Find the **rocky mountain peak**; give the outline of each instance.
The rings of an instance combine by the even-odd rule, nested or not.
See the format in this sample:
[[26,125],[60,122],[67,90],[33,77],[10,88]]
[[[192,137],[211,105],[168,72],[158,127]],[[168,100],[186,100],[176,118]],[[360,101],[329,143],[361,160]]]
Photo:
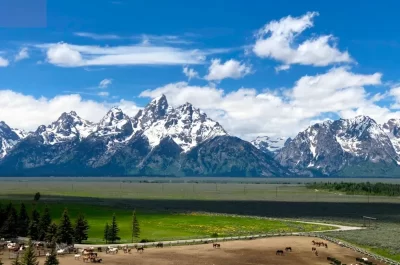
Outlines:
[[289,138],[283,137],[275,137],[263,136],[259,136],[255,139],[250,142],[256,147],[262,151],[265,152],[270,152],[275,153],[279,152],[280,149],[284,147],[285,143],[288,139]]

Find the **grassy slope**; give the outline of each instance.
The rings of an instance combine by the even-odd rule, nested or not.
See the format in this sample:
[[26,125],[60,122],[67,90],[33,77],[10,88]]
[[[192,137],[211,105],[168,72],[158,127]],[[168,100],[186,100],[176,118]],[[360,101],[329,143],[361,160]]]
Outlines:
[[[328,229],[332,228],[315,225],[273,220],[217,215],[195,213],[187,214],[176,214],[165,212],[138,212],[138,217],[142,231],[140,239],[161,240],[211,237],[212,234],[216,233],[220,236],[243,235],[272,232],[310,231]],[[67,207],[72,220],[82,211],[88,220],[91,227],[89,234],[89,242],[102,242],[103,233],[103,229],[106,222],[110,222],[112,215],[115,211],[120,229],[120,236],[125,243],[131,239],[131,211],[108,207],[78,204],[49,203],[53,220],[58,221],[64,208]],[[44,207],[44,203],[39,203],[37,207],[41,211]],[[32,208],[31,204],[27,203],[27,209]]]

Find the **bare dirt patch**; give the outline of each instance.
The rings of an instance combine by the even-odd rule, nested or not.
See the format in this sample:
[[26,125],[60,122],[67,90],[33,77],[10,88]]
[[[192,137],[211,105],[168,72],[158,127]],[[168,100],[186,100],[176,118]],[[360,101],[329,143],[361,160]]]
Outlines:
[[[210,244],[170,247],[166,246],[163,248],[147,248],[142,254],[135,251],[130,254],[124,254],[121,250],[117,255],[99,253],[99,257],[103,259],[103,264],[118,265],[134,265],[138,264],[143,265],[190,265],[194,264],[199,265],[242,265],[246,264],[251,265],[259,264],[272,265],[287,265],[291,264],[304,265],[324,265],[329,264],[328,256],[334,257],[346,264],[355,264],[355,257],[363,257],[357,253],[349,249],[328,242],[328,248],[320,247],[316,247],[318,252],[318,257],[311,251],[312,245],[311,240],[321,241],[320,239],[307,237],[277,237],[263,239],[239,241],[220,242],[222,248],[216,249]],[[75,260],[73,255],[60,257],[60,265],[67,265],[84,264],[82,260]],[[285,251],[283,256],[276,255],[276,251],[280,249],[284,250],[287,247],[291,247],[293,251],[289,253]],[[4,265],[10,265],[11,261],[7,257],[7,253],[4,253],[3,258]],[[40,264],[44,264],[44,259],[40,258]],[[372,261],[379,265],[384,265],[376,261]]]

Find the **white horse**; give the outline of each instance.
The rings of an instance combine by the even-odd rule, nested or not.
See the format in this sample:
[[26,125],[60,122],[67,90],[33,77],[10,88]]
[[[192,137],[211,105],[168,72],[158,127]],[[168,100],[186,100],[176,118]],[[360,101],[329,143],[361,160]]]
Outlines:
[[75,254],[74,256],[75,260],[79,260],[81,256],[80,254]]
[[119,253],[118,252],[118,248],[116,248],[108,246],[106,250],[106,253],[115,254]]
[[57,254],[61,255],[65,254],[65,249],[59,249],[58,251],[57,249]]

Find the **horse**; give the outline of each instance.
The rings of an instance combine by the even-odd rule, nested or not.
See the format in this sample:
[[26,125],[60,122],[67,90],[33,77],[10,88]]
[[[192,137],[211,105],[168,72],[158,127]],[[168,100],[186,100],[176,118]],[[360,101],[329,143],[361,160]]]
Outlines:
[[328,249],[328,244],[327,243],[324,244],[326,249],[327,247]]
[[282,250],[277,250],[276,253],[276,255],[284,255],[284,251]]
[[315,251],[315,255],[318,256],[318,251]]
[[317,243],[313,240],[312,239],[312,244],[315,245]]
[[213,243],[213,248],[220,248],[220,244],[216,243]]
[[290,251],[291,253],[292,249],[291,247],[287,247],[286,246],[285,251]]
[[316,249],[315,247],[312,247],[312,250],[313,252],[317,250]]
[[157,248],[163,248],[163,242],[162,244],[161,242],[157,244],[156,247]]
[[118,248],[108,247],[106,250],[107,255],[108,253],[113,254],[117,254],[118,252]]
[[144,251],[144,247],[143,246],[139,247],[135,246],[137,247],[135,247],[138,253],[139,251],[142,252]]
[[79,260],[81,256],[80,254],[75,254],[74,257],[75,260]]

